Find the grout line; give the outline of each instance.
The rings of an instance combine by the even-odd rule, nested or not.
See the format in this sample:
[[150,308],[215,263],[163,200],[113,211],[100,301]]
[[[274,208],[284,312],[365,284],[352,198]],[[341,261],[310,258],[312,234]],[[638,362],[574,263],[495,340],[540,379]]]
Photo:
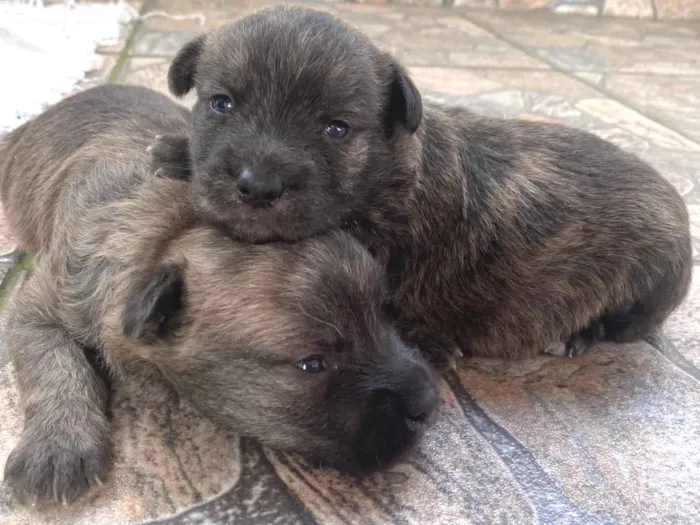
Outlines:
[[17,284],[21,282],[23,277],[26,276],[27,272],[33,268],[33,264],[32,259],[29,254],[20,250],[16,250],[8,255],[15,260],[14,265],[10,267],[2,280],[0,284],[0,313],[4,313],[6,302],[15,289]]
[[[546,67],[510,66],[464,65],[452,65],[446,66],[418,64],[411,64],[410,61],[403,61],[402,64],[409,68],[417,67],[424,68],[447,69],[453,70],[498,71],[548,72],[552,72],[553,68],[538,57],[535,57]],[[671,78],[692,78],[700,81],[700,71],[697,73],[686,74],[628,71],[621,70],[613,73],[621,76],[640,77]],[[128,59],[134,58],[139,59],[163,59],[172,60],[177,54],[169,54],[155,53],[151,54],[133,53],[128,53]],[[608,70],[586,69],[572,69],[567,71],[573,74],[582,73],[606,75],[612,72]],[[109,57],[121,56],[122,52],[112,51],[100,51],[97,55]],[[576,80],[581,80],[577,76]]]
[[684,357],[678,350],[676,346],[667,336],[662,333],[656,333],[644,338],[646,342],[678,369],[684,372],[700,383],[700,369]]
[[[24,274],[33,267],[33,262],[31,257],[28,253],[16,250],[4,256],[8,259],[9,267],[6,273],[0,282],[0,313],[4,310],[6,300],[9,294],[14,290],[15,286],[21,279]],[[126,62],[129,57],[128,52],[133,45],[135,38],[143,23],[141,19],[137,17],[131,29],[115,65],[107,76],[106,83],[112,83],[117,80]],[[149,10],[154,0],[146,0],[139,11],[139,16],[143,14]],[[100,53],[96,51],[96,55],[113,56],[117,53]]]
[[136,37],[144,23],[142,16],[143,15],[150,10],[155,0],[146,0],[139,11],[138,16],[135,20],[131,29],[123,46],[116,63],[107,78],[106,83],[113,83],[118,80],[127,61],[130,57],[129,51],[134,45]]
[[552,71],[559,72],[588,86],[610,99],[615,101],[630,109],[635,111],[650,120],[676,133],[694,144],[700,146],[700,142],[696,139],[688,135],[685,131],[676,128],[676,125],[654,116],[648,114],[643,108],[639,107],[634,103],[619,96],[613,92],[596,84],[584,78],[578,77],[570,71],[561,67],[555,62],[539,56],[531,50],[525,45],[505,36],[488,25],[474,19],[468,15],[469,11],[464,11],[460,14],[468,21],[484,31],[535,59],[550,66]]

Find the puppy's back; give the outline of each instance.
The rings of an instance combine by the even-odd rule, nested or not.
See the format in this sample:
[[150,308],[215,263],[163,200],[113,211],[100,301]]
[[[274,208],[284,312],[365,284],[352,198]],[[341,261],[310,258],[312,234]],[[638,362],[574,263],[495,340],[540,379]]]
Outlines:
[[[106,85],[87,90],[61,101],[8,135],[0,145],[0,191],[5,212],[12,231],[23,249],[33,253],[45,250],[56,233],[55,227],[69,227],[69,223],[95,206],[127,195],[150,173],[143,169],[148,165],[146,148],[155,135],[168,131],[185,133],[188,111],[160,94],[145,87]],[[124,167],[120,170],[109,169],[116,164]]]

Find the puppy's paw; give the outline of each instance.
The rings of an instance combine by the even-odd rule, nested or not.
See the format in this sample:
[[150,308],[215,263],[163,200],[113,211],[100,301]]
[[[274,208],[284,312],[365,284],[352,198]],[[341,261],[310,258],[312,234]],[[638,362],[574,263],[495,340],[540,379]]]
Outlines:
[[65,505],[81,496],[91,485],[101,484],[108,470],[110,445],[106,421],[91,428],[90,425],[71,428],[63,428],[64,422],[57,422],[53,425],[42,427],[37,426],[25,428],[19,443],[9,456],[5,467],[4,480],[20,503],[36,505],[61,502]]
[[584,337],[579,335],[573,335],[566,344],[566,355],[569,357],[577,357],[589,351],[595,345],[595,341]]
[[463,353],[460,348],[456,348],[452,351],[445,351],[430,353],[426,355],[428,361],[438,373],[443,373],[456,370],[458,362],[464,357]]
[[590,350],[594,343],[578,335],[573,335],[567,342],[558,342],[550,344],[544,351],[544,353],[550,355],[558,357],[577,357]]
[[191,173],[191,169],[189,153],[189,143],[187,135],[157,135],[152,144],[146,149],[150,156],[151,164],[152,168],[158,176],[180,180],[189,180]]
[[561,342],[556,342],[549,345],[544,351],[544,353],[550,355],[558,357],[565,357],[567,354],[567,343]]

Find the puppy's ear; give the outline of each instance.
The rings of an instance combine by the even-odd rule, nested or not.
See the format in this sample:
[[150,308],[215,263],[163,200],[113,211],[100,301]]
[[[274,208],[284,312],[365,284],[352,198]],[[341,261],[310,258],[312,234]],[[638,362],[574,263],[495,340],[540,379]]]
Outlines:
[[392,60],[392,77],[389,91],[388,120],[389,128],[391,131],[398,122],[407,132],[413,133],[417,130],[422,118],[422,102],[420,93],[407,72],[401,65]]
[[146,344],[153,344],[165,338],[171,331],[175,329],[181,320],[184,309],[184,300],[185,288],[181,267],[174,263],[167,263],[159,266],[151,272],[136,286],[126,302],[125,308],[122,314],[122,329],[125,336],[139,341]]
[[181,97],[188,93],[194,86],[194,79],[197,66],[205,41],[206,35],[202,35],[189,42],[178,52],[171,65],[168,72],[168,83],[170,91],[177,97]]

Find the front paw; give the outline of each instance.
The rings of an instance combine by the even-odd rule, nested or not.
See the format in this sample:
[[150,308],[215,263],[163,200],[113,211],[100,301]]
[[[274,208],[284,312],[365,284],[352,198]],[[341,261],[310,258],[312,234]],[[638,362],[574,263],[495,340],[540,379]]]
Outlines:
[[152,169],[161,177],[182,180],[189,180],[191,175],[191,169],[189,153],[189,141],[187,135],[166,135],[157,135],[153,143],[146,149],[150,156]]
[[430,352],[425,354],[428,361],[435,370],[439,373],[444,373],[457,370],[458,363],[464,356],[460,348],[455,348],[450,351]]
[[94,484],[101,484],[109,468],[109,456],[110,446],[107,421],[102,421],[91,425],[83,423],[72,428],[64,428],[65,422],[57,421],[52,424],[29,426],[24,430],[19,443],[9,456],[5,467],[4,480],[20,503],[36,505],[57,502],[66,504],[75,500]]

